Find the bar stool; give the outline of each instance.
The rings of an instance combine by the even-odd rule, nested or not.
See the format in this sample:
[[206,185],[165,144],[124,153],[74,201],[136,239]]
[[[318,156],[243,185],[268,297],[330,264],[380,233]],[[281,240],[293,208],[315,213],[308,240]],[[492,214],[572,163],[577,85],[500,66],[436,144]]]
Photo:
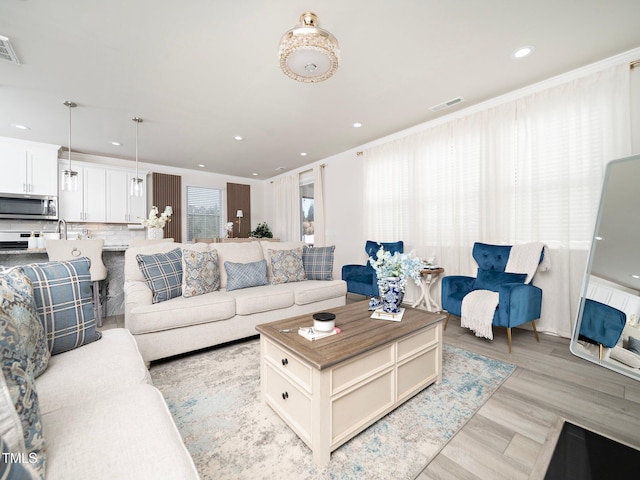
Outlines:
[[93,290],[94,304],[94,310],[96,321],[98,327],[102,327],[102,305],[100,293],[100,282],[106,279],[108,271],[103,262],[102,257],[102,253],[104,245],[104,239],[72,240],[67,240],[47,239],[46,244],[47,253],[50,261],[70,260],[81,257],[87,257],[90,261],[90,271]]

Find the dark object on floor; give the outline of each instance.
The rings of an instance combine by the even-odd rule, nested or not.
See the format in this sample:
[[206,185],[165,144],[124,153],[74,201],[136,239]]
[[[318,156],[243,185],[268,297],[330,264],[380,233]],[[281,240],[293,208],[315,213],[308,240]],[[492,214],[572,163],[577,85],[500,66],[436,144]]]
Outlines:
[[640,465],[640,451],[570,423],[565,422],[557,443],[550,463],[545,476],[545,480],[621,480],[638,478],[638,465]]

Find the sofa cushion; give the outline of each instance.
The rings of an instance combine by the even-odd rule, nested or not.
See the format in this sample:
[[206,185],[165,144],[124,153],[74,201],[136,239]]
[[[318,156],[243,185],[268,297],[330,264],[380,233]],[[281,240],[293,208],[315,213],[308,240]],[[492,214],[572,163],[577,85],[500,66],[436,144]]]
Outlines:
[[[2,372],[0,390],[0,418],[2,418],[0,435],[4,438],[9,438],[11,450],[26,456],[34,455],[35,460],[34,467],[44,478],[45,458],[46,454],[45,443],[33,373],[33,364],[30,359],[29,352],[29,346],[31,342],[29,330],[21,321],[0,310],[0,368]],[[17,414],[13,416],[11,409]]]
[[187,298],[181,296],[158,304],[141,305],[133,308],[130,312],[136,321],[127,321],[127,328],[134,334],[141,334],[178,328],[186,326],[225,320],[234,316],[236,312],[235,298],[223,291],[217,291],[193,297]]
[[215,250],[203,252],[187,249],[182,249],[182,256],[183,279],[182,288],[182,295],[187,298],[212,292],[219,289],[220,281],[220,275],[217,254]]
[[610,358],[618,361],[632,368],[640,368],[640,355],[629,350],[627,350],[620,346],[617,345],[611,349],[610,354]]
[[304,305],[312,303],[345,296],[347,292],[346,282],[339,280],[326,281],[312,280],[307,281],[294,284],[294,297],[296,305]]
[[302,256],[305,273],[308,280],[332,280],[335,246],[319,247],[310,247],[306,245],[303,248],[303,252]]
[[268,249],[267,251],[271,264],[273,275],[270,283],[275,284],[304,281],[306,278],[302,257],[302,247],[298,247],[290,250],[276,250]]
[[190,455],[187,451],[161,393],[152,385],[138,385],[125,389],[120,389],[95,399],[67,408],[62,408],[43,415],[43,426],[47,434],[48,448],[47,480],[67,480],[148,479],[197,479],[198,475]]
[[38,318],[37,309],[34,298],[34,292],[32,282],[20,267],[16,267],[0,274],[0,310],[19,320],[28,333],[29,345],[29,358],[33,365],[33,370],[34,377],[38,377],[47,367],[50,356],[44,329]]
[[294,290],[291,284],[281,284],[277,285],[268,285],[236,290],[229,293],[236,298],[236,315],[248,315],[290,307],[294,305]]
[[134,338],[128,330],[121,328],[104,330],[101,341],[95,342],[51,358],[49,368],[35,381],[39,397],[41,414],[72,406],[79,403],[96,399],[103,395],[120,388],[126,389],[138,384],[151,383],[149,373],[139,352]]
[[182,295],[182,279],[183,275],[182,266],[182,252],[180,248],[175,248],[169,252],[148,255],[140,254],[136,255],[136,259],[147,284],[152,291],[153,295],[153,303],[158,303]]
[[262,259],[261,261],[246,263],[237,263],[225,261],[224,265],[227,275],[227,291],[268,284],[267,277],[266,260]]
[[226,270],[223,266],[226,261],[237,263],[250,263],[259,261],[265,258],[259,242],[253,242],[233,243],[222,243],[210,244],[210,248],[218,253],[218,262],[220,266],[220,288],[227,288],[227,274]]
[[495,270],[487,270],[478,268],[477,274],[473,289],[476,290],[490,290],[498,293],[500,285],[511,283],[522,283],[526,280],[527,274],[523,273],[512,273],[502,272]]
[[39,318],[44,327],[50,352],[54,355],[100,339],[101,335],[96,328],[90,272],[90,262],[88,258],[83,257],[67,261],[54,261],[45,263],[33,264],[22,267],[25,273],[32,281]]

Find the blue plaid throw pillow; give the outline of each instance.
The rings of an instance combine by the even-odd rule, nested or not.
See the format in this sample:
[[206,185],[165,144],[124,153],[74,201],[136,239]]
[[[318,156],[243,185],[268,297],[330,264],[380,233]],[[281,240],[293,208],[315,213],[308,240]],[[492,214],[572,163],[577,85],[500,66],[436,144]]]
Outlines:
[[90,260],[84,256],[76,259],[67,261],[55,261],[44,263],[26,265],[21,268],[33,283],[34,297],[40,321],[43,325],[47,338],[48,346],[52,355],[67,351],[97,340],[101,338],[101,333],[97,331],[93,305],[93,297],[91,289]]
[[140,254],[136,255],[136,259],[147,284],[152,291],[153,295],[153,303],[157,303],[181,296],[182,294],[183,271],[182,266],[182,251],[179,247],[167,253],[162,253],[147,255]]
[[224,262],[224,266],[227,273],[227,291],[268,284],[266,259],[257,262],[245,263]]
[[335,246],[319,247],[309,247],[305,245],[303,249],[302,259],[306,276],[308,280],[333,280],[332,271],[333,271],[334,255]]

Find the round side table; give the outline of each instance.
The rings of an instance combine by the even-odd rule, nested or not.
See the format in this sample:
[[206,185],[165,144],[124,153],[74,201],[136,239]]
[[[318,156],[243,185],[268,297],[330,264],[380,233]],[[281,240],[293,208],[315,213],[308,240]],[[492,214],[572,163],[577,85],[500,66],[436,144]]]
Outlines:
[[439,276],[444,272],[443,268],[437,267],[439,268],[426,268],[421,271],[421,294],[419,298],[412,306],[414,308],[422,303],[425,305],[427,311],[432,312],[440,309],[438,305],[431,295],[431,288]]

